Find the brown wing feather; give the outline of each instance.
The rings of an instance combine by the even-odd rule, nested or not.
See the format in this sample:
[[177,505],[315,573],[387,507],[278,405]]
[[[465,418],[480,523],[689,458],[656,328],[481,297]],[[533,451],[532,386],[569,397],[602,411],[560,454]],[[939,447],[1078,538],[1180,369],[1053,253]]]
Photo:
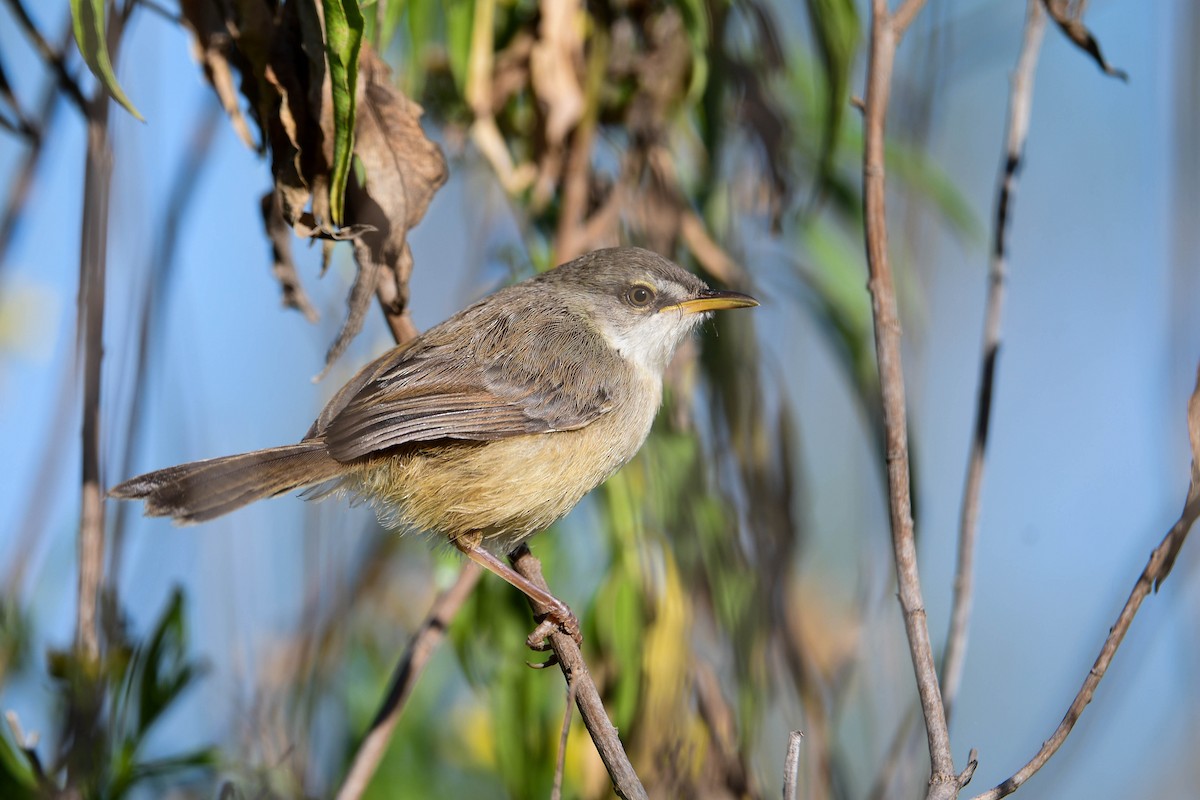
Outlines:
[[515,309],[504,290],[434,328],[408,346],[390,352],[360,372],[327,406],[309,433],[324,438],[330,455],[342,462],[406,444],[443,439],[485,441],[526,434],[575,429],[585,426],[610,410],[614,382],[624,365],[582,316],[566,305],[545,307],[552,300],[538,296]]

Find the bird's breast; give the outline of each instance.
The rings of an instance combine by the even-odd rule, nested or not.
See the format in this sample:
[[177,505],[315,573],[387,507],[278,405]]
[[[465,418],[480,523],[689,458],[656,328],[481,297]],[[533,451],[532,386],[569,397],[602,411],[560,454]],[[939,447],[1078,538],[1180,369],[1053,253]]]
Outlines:
[[661,382],[653,377],[635,373],[623,385],[609,412],[580,429],[517,436],[486,442],[440,443],[402,454],[374,457],[363,462],[346,488],[374,502],[385,522],[457,537],[473,531],[484,531],[486,544],[503,554],[530,535],[545,528],[571,510],[586,494],[609,477],[636,454],[647,437],[661,401]]

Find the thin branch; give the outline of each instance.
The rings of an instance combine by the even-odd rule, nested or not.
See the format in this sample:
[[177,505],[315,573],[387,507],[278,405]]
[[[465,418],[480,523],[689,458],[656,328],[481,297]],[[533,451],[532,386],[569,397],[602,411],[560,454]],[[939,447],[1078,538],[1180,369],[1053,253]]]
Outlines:
[[[0,217],[0,269],[9,262],[6,256],[16,230],[27,208],[27,199],[45,150],[45,132],[50,131],[59,107],[60,86],[56,79],[50,78],[41,95],[36,120],[30,123],[33,133],[29,140],[29,149],[12,177]],[[60,53],[71,41],[71,27],[68,20],[61,36]]]
[[802,731],[792,731],[789,735],[788,745],[785,759],[783,796],[784,800],[798,800],[798,781],[800,746],[803,736]]
[[[81,513],[77,547],[79,567],[75,645],[84,657],[94,661],[101,655],[98,605],[103,582],[106,543],[104,505],[105,494],[101,486],[100,411],[109,213],[113,166],[113,155],[109,134],[109,108],[107,89],[97,85],[93,98],[85,107],[87,122],[87,152],[85,164],[79,282],[77,347],[82,354],[82,437]],[[113,64],[117,63],[122,37],[130,8],[128,4],[123,10],[110,12],[105,33]]]
[[973,599],[974,558],[984,466],[1001,333],[1001,323],[1006,293],[1009,221],[1029,127],[1034,76],[1045,29],[1046,17],[1040,0],[1028,0],[1023,43],[1011,81],[1005,152],[999,175],[993,235],[994,241],[990,262],[977,405],[961,510],[957,563],[950,624],[943,663],[942,688],[946,719],[950,720],[962,679]]
[[911,482],[907,436],[907,415],[901,356],[901,335],[896,296],[888,255],[885,200],[884,130],[896,49],[903,26],[909,24],[922,5],[922,0],[905,0],[900,28],[888,13],[886,0],[873,0],[864,120],[864,149],[863,172],[865,235],[878,367],[881,384],[891,527],[900,602],[925,722],[931,765],[928,798],[956,796],[959,786],[953,763],[947,726],[929,633],[919,577],[911,507]]
[[39,31],[20,0],[4,0],[40,56],[54,71],[60,85],[65,93],[85,116],[89,115],[89,102],[66,66],[65,57],[65,48],[57,50],[53,49]]
[[108,220],[112,170],[112,153],[109,143],[106,111],[98,109],[88,122],[78,304],[78,346],[82,354],[83,390],[81,516],[78,545],[79,564],[76,645],[87,658],[94,660],[100,656],[97,605],[103,577],[105,541],[103,492],[100,481],[100,410]]
[[904,0],[891,15],[891,26],[897,43],[925,4],[925,0]]
[[962,773],[955,774],[947,725],[929,634],[918,569],[911,506],[911,480],[907,436],[907,417],[900,343],[901,333],[893,278],[888,258],[885,193],[884,130],[896,49],[901,35],[923,6],[923,0],[906,0],[895,18],[888,14],[886,0],[873,0],[866,96],[864,102],[864,224],[877,360],[880,378],[891,525],[899,596],[927,733],[931,767],[927,798],[953,798],[975,772],[973,760]]
[[[612,780],[614,791],[625,800],[646,800],[647,794],[630,762],[614,726],[608,716],[576,642],[572,637],[560,632],[552,632],[548,638],[556,660],[568,682],[576,687],[576,703],[583,721]],[[538,586],[549,592],[539,561],[523,544],[509,556],[515,570]],[[541,617],[547,610],[531,601],[535,617]]]
[[1097,687],[1110,665],[1143,601],[1169,568],[1172,552],[1177,550],[1200,514],[1200,493],[1196,493],[1185,508],[1179,519],[1152,553],[1146,566],[1138,579],[1081,687],[1055,731],[1028,763],[1012,776],[989,791],[976,796],[971,800],[998,800],[1014,792],[1042,767],[1057,752],[1092,699]]
[[455,583],[436,599],[428,615],[411,639],[407,649],[393,672],[390,688],[355,756],[349,771],[337,795],[337,800],[355,800],[362,796],[384,755],[405,704],[424,668],[443,638],[451,622],[475,586],[482,572],[475,563],[467,562],[463,567]]
[[566,701],[564,710],[563,723],[561,729],[553,783],[549,800],[561,800],[562,794],[562,786],[565,769],[566,751],[571,723],[573,716],[573,707],[575,703],[576,685],[569,680],[566,689]]

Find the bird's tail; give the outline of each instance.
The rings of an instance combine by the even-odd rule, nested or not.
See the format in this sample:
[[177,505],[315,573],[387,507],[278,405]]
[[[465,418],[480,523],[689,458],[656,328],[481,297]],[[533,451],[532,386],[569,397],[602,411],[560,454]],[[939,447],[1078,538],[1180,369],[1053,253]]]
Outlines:
[[329,455],[323,441],[312,440],[296,444],[183,464],[138,476],[112,488],[108,494],[118,499],[145,499],[145,513],[149,516],[169,516],[179,523],[202,522],[225,514],[257,500],[331,480],[341,475],[346,467]]

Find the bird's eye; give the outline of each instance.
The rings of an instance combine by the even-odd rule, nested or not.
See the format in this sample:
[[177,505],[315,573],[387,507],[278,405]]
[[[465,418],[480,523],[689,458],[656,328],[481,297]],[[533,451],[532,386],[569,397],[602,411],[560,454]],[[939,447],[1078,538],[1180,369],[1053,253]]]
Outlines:
[[649,286],[642,284],[635,284],[626,290],[625,298],[629,304],[635,307],[644,307],[650,304],[654,300],[655,296],[654,290]]

